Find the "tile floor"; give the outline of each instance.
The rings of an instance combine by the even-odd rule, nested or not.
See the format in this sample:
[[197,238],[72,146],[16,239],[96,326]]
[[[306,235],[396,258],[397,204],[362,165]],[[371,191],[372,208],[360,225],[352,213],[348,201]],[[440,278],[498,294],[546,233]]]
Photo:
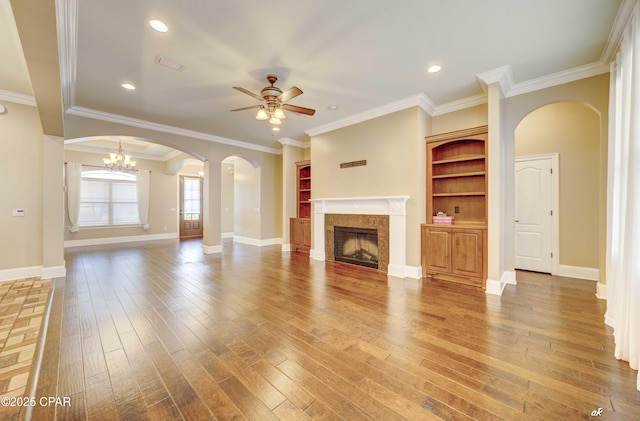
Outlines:
[[[39,278],[29,278],[0,283],[0,397],[18,397],[27,395],[27,389],[32,363],[34,358],[49,295],[51,291],[51,280],[43,280]],[[5,417],[10,408],[3,407],[0,411]]]

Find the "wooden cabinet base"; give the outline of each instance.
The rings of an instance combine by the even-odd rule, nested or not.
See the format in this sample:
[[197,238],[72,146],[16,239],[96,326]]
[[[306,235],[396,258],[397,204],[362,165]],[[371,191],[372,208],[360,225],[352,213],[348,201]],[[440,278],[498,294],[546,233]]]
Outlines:
[[423,277],[471,285],[484,288],[487,275],[487,261],[486,257],[487,243],[487,232],[486,227],[446,225],[440,225],[422,224],[421,229],[421,262],[423,270]]
[[309,254],[311,245],[311,220],[306,218],[290,218],[290,237],[291,251]]

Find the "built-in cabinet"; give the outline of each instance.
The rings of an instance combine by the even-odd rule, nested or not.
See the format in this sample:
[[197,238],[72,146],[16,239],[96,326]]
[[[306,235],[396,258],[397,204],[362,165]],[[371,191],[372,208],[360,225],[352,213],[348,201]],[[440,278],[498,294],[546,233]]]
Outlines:
[[298,252],[309,253],[311,246],[311,202],[308,200],[311,199],[311,168],[310,161],[301,161],[296,163],[296,218],[290,218],[290,238],[291,250]]
[[[427,183],[427,223],[421,226],[421,248],[423,277],[431,278],[468,284],[484,288],[487,276],[487,148],[487,125],[475,128],[426,137],[427,145]],[[440,213],[453,217],[453,225],[433,224],[433,217]]]

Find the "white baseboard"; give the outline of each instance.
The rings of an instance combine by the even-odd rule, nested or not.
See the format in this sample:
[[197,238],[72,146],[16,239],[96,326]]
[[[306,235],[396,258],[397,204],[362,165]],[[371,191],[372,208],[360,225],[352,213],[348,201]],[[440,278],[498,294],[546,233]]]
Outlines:
[[64,265],[60,266],[50,267],[37,266],[0,270],[0,282],[29,278],[34,277],[39,277],[43,279],[49,279],[66,276],[66,269]]
[[291,244],[287,243],[288,244],[282,244],[281,251],[284,252],[290,252],[291,250]]
[[66,275],[66,268],[64,264],[60,266],[50,267],[43,267],[41,277],[44,279],[51,279],[61,277],[65,277]]
[[506,285],[508,284],[513,285],[517,285],[516,274],[515,270],[511,271],[511,270],[504,272],[501,277],[500,282],[505,284]]
[[488,294],[501,296],[506,286],[506,282],[502,282],[497,280],[487,279],[485,293]]
[[260,247],[274,245],[278,244],[282,244],[282,238],[272,238],[263,240],[233,235],[233,239],[234,243],[248,244]]
[[169,233],[167,234],[139,235],[133,236],[109,237],[79,240],[70,240],[64,241],[64,247],[76,247],[111,244],[134,242],[149,241],[172,239],[178,239],[178,233]]
[[211,246],[203,245],[203,252],[206,254],[211,254],[222,253],[222,245],[215,245]]
[[595,268],[578,267],[574,266],[564,265],[558,265],[557,270],[553,275],[582,279],[595,281],[599,281],[599,270]]
[[324,250],[311,249],[310,252],[310,258],[320,261],[325,261],[326,259]]
[[596,296],[597,298],[607,300],[606,284],[605,284],[598,282],[596,286]]
[[422,279],[422,270],[421,266],[415,267],[404,265],[398,265],[388,264],[388,276],[399,278]]
[[232,238],[234,237],[234,233],[232,232],[226,232],[221,234],[221,238]]

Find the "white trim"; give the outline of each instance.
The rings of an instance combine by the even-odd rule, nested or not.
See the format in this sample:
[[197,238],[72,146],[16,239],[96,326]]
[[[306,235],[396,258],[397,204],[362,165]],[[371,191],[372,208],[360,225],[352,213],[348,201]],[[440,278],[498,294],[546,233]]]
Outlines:
[[60,266],[44,267],[43,266],[41,278],[46,279],[51,279],[55,278],[64,277],[66,276],[66,268],[64,264]]
[[505,270],[501,277],[501,281],[500,282],[506,285],[508,284],[511,285],[517,285],[516,273],[515,270]]
[[607,300],[606,284],[605,284],[598,282],[596,286],[596,296],[598,299],[602,299]]
[[291,244],[289,243],[284,244],[283,242],[281,249],[282,252],[290,252],[291,250]]
[[63,101],[63,107],[68,108],[74,106],[76,84],[78,29],[78,0],[66,0],[62,1],[56,1],[57,28],[58,42],[58,53]]
[[234,243],[238,243],[251,245],[259,247],[269,246],[271,245],[282,244],[282,238],[274,238],[261,240],[247,237],[238,236],[234,235],[233,240]]
[[501,282],[496,280],[488,279],[487,278],[485,293],[491,295],[496,295],[501,296],[505,287],[507,286],[506,282]]
[[609,65],[604,63],[597,62],[548,75],[522,82],[513,84],[509,90],[504,97],[511,97],[540,90],[586,78],[609,72]]
[[64,247],[77,247],[112,244],[133,242],[150,241],[170,239],[178,239],[178,233],[169,233],[167,234],[137,235],[132,236],[110,237],[97,238],[80,240],[68,240],[64,241]]
[[29,278],[34,277],[39,277],[43,279],[49,279],[61,277],[66,277],[66,269],[64,265],[61,266],[50,267],[36,266],[0,270],[0,282]]
[[422,269],[420,266],[416,267],[405,265],[394,265],[388,264],[388,276],[393,277],[408,279],[413,279],[415,280],[422,279]]
[[15,268],[0,270],[0,282],[22,279],[33,277],[40,277],[42,273],[43,267],[41,266],[34,266],[30,267]]
[[234,233],[232,232],[221,233],[221,238],[232,238],[234,237]]
[[480,94],[436,106],[431,116],[435,116],[444,115],[453,112],[472,107],[479,105],[486,104],[488,99],[486,93],[482,93],[484,94]]
[[214,246],[203,245],[203,253],[206,254],[215,254],[222,253],[222,245],[212,245]]
[[387,282],[388,287],[393,288],[401,288],[415,290],[420,290],[422,287],[422,278],[417,279],[407,278],[402,278],[391,276],[389,274]]
[[346,118],[342,119],[314,128],[306,130],[305,133],[311,137],[319,135],[327,132],[346,127],[386,115],[412,107],[420,107],[431,116],[433,114],[435,107],[433,103],[425,94],[422,93],[406,98],[372,109],[368,110]]
[[277,141],[283,145],[287,145],[301,148],[305,149],[310,148],[310,141],[308,141],[304,142],[289,138],[282,138]]
[[11,102],[13,103],[36,107],[36,102],[34,97],[32,96],[8,91],[0,90],[0,100]]
[[211,142],[233,146],[278,155],[282,154],[282,150],[262,146],[209,134],[180,128],[139,119],[104,112],[76,106],[73,106],[66,111],[67,114],[120,124],[182,136],[209,141]]
[[595,268],[579,267],[575,266],[563,265],[558,265],[557,272],[553,272],[554,275],[588,280],[593,281],[599,281],[599,269]]
[[559,233],[560,229],[559,182],[559,153],[544,154],[524,156],[515,158],[515,162],[520,162],[544,159],[550,159],[552,172],[551,177],[551,208],[553,211],[551,233],[551,252],[553,257],[551,260],[551,273],[555,275],[558,274],[560,257],[560,244]]

